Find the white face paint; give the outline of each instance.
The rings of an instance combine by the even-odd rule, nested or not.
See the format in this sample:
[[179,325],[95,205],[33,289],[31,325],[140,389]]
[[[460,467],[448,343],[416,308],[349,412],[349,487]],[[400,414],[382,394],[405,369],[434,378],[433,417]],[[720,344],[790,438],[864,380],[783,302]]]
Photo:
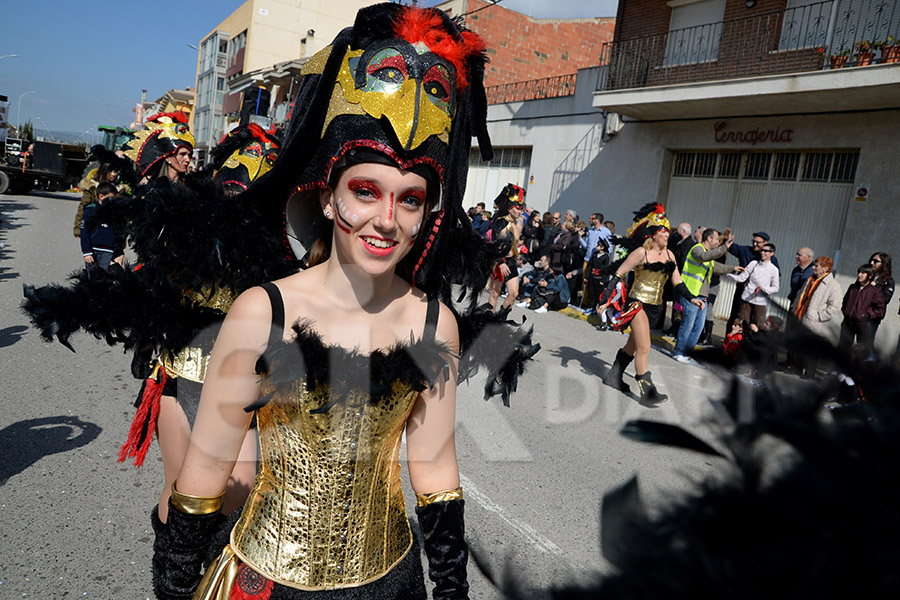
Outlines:
[[348,221],[353,224],[357,223],[359,219],[358,215],[348,209],[344,203],[343,198],[339,197],[337,200],[337,204],[338,210],[343,217]]
[[412,229],[411,234],[412,236],[416,236],[419,231],[421,225],[421,221],[420,223],[416,223],[414,227]]

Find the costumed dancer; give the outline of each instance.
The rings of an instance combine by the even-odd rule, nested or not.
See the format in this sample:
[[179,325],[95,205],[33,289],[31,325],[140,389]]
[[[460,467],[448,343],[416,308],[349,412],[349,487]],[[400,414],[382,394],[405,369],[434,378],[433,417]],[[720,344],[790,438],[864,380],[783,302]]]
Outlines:
[[649,203],[634,213],[634,222],[627,232],[627,237],[615,238],[615,243],[630,250],[624,260],[613,263],[614,272],[604,291],[600,303],[604,308],[614,293],[619,282],[624,280],[630,271],[634,270],[634,280],[629,291],[626,309],[619,316],[613,327],[619,331],[630,323],[631,333],[625,346],[617,352],[615,360],[603,380],[604,383],[625,393],[630,393],[630,389],[623,379],[624,370],[634,359],[636,375],[642,402],[657,403],[667,400],[667,396],[659,393],[652,380],[648,365],[649,352],[651,348],[650,325],[664,308],[663,291],[666,282],[671,280],[676,292],[702,309],[704,303],[692,294],[683,283],[672,252],[667,248],[670,226],[662,204]]
[[192,157],[195,140],[188,127],[188,116],[180,111],[169,113],[159,113],[147,118],[144,124],[144,128],[136,133],[135,138],[128,142],[124,154],[137,165],[141,184],[151,183],[160,178],[166,178],[173,182],[180,181],[188,170]]
[[[133,351],[132,375],[145,381],[136,404],[138,410],[118,460],[133,458],[136,466],[142,465],[155,433],[159,441],[166,481],[159,498],[159,519],[166,520],[171,484],[181,467],[199,402],[200,390],[217,328],[238,292],[295,269],[285,257],[279,232],[270,230],[258,212],[234,195],[272,165],[278,141],[256,126],[244,126],[226,136],[212,153],[212,168],[183,176],[177,175],[182,164],[176,153],[192,145],[193,138],[177,119],[154,117],[129,150],[142,176],[153,183],[136,188],[134,197],[111,199],[98,208],[98,215],[127,230],[140,264],[134,271],[117,269],[99,274],[74,274],[68,287],[50,285],[36,289],[26,286],[24,307],[47,340],[55,338],[72,350],[68,337],[79,328]],[[225,501],[226,513],[241,505],[255,476],[255,435],[247,434],[241,461],[232,475]],[[174,173],[179,184],[172,184],[169,175]]]
[[519,252],[519,242],[521,235],[521,226],[518,220],[524,209],[525,189],[509,182],[503,189],[495,200],[496,212],[490,224],[491,239],[501,244],[503,249],[508,248],[502,258],[496,264],[491,273],[489,304],[495,310],[504,282],[507,288],[507,296],[502,305],[502,309],[509,309],[517,300],[519,292],[519,282],[516,262]]
[[[291,247],[304,255],[309,269],[243,293],[230,309],[213,351],[190,447],[172,494],[168,523],[160,532],[166,546],[154,553],[154,584],[158,598],[411,598],[426,597],[418,547],[410,530],[400,481],[399,446],[405,429],[410,480],[418,498],[417,512],[436,598],[467,598],[463,505],[454,444],[455,405],[457,378],[473,368],[469,350],[478,332],[450,306],[451,284],[459,284],[474,299],[483,287],[493,258],[471,226],[462,204],[471,136],[476,134],[484,157],[492,155],[485,127],[484,43],[441,11],[385,3],[361,9],[354,24],[307,62],[284,147],[272,170],[245,193],[264,202],[279,198],[269,216],[286,221]],[[223,550],[200,581],[201,562],[216,528],[222,493],[254,412],[258,422],[261,456],[258,477],[239,518],[227,528],[217,546]],[[508,395],[523,364],[535,351],[526,332],[507,326],[491,327],[482,365],[504,353],[486,389]],[[471,319],[498,322],[480,312]]]

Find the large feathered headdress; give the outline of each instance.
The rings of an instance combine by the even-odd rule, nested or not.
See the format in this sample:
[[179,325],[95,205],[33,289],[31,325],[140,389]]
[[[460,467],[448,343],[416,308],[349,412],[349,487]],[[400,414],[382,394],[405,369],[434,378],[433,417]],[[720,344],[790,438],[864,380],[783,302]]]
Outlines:
[[159,113],[148,118],[144,124],[144,128],[136,133],[134,138],[126,144],[127,148],[125,155],[136,163],[140,177],[147,175],[160,160],[176,152],[182,145],[192,151],[196,142],[187,125],[188,119],[184,112],[173,112],[171,113]]
[[[328,185],[333,168],[356,162],[385,161],[404,169],[428,173],[433,209],[415,245],[398,270],[427,293],[449,296],[448,260],[466,269],[480,262],[449,257],[447,252],[464,252],[473,232],[462,206],[472,136],[477,137],[485,161],[493,156],[486,130],[486,100],[483,86],[484,42],[440,10],[407,7],[385,2],[359,10],[353,27],[343,30],[329,46],[312,57],[303,68],[304,75],[282,149],[272,171],[249,189],[245,198],[264,206],[273,225],[285,227],[286,249],[301,258],[317,239],[330,240],[332,223],[322,216],[317,193]],[[468,275],[455,273],[456,280],[465,280]]]

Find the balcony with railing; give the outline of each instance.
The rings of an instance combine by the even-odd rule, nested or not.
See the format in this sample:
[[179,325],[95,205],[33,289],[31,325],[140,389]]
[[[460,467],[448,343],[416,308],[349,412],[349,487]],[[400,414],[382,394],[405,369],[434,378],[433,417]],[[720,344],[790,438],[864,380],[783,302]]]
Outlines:
[[855,10],[849,2],[828,1],[726,21],[605,44],[602,63],[609,65],[604,89],[611,90],[690,82],[737,78],[810,71],[832,68],[831,57],[843,57],[842,66],[859,66],[900,61],[896,49],[900,43],[900,2],[863,3],[864,10]]
[[[606,67],[606,77],[601,78],[597,96],[625,91],[635,92],[665,87],[670,89],[704,85],[707,94],[713,87],[710,83],[725,82],[764,78],[768,79],[841,69],[863,73],[858,67],[889,65],[891,76],[871,71],[853,79],[873,85],[900,79],[900,75],[890,65],[900,68],[900,2],[893,0],[831,0],[792,8],[605,44],[601,61]],[[847,81],[837,85],[833,77],[830,85],[817,82],[814,86],[848,87]]]

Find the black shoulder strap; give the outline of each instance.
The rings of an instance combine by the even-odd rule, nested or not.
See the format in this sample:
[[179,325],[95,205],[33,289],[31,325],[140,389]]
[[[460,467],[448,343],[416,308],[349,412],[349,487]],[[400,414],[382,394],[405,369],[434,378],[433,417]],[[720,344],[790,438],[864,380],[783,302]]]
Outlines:
[[423,339],[426,343],[430,343],[434,341],[435,337],[438,318],[440,310],[440,302],[436,299],[432,299],[428,301]]
[[267,282],[260,285],[269,297],[272,309],[272,321],[270,331],[269,340],[267,346],[270,348],[282,341],[285,327],[285,313],[283,299],[279,289],[273,282]]

